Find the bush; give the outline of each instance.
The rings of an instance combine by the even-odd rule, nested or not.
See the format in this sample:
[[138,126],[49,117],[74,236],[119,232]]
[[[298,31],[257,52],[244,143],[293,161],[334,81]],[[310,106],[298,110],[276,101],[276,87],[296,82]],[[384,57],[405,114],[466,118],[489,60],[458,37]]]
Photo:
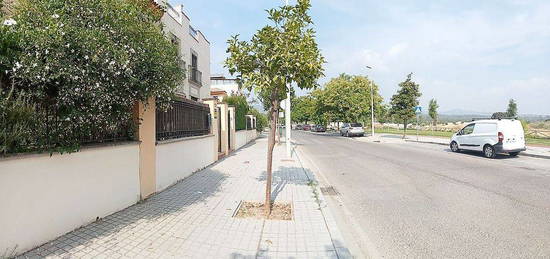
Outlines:
[[256,119],[256,129],[258,132],[262,132],[268,125],[268,121],[267,116],[263,113],[259,112],[257,109],[253,108],[252,107],[249,113],[257,118]]
[[30,129],[34,126],[33,119],[35,108],[22,93],[15,97],[13,91],[5,92],[0,90],[0,154],[5,154],[9,153],[22,152],[31,145],[34,144],[30,141],[32,138],[32,133]]
[[44,149],[55,150],[66,148],[70,151],[78,148],[80,136],[93,136],[98,130],[113,133],[132,123],[132,110],[135,103],[155,97],[160,108],[167,108],[178,84],[184,77],[184,71],[179,64],[176,47],[165,38],[160,26],[158,9],[150,7],[150,0],[85,0],[77,1],[55,0],[20,0],[15,9],[13,19],[17,24],[4,26],[3,30],[17,40],[18,53],[10,65],[10,76],[15,86],[14,97],[24,92],[30,102],[35,103],[40,110],[55,111],[55,124],[59,131],[55,134],[40,132],[39,136],[46,135],[49,145]]
[[250,108],[246,98],[247,97],[239,95],[235,95],[233,96],[229,96],[224,98],[224,102],[228,103],[227,104],[235,107],[235,126],[236,130],[245,130],[246,128],[246,116],[249,112]]

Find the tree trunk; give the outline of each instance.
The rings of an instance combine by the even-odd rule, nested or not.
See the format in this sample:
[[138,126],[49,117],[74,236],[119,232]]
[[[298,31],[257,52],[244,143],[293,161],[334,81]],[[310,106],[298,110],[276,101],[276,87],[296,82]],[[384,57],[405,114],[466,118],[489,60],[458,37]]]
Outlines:
[[407,122],[405,119],[404,124],[403,139],[407,138],[406,137]]
[[278,106],[279,104],[277,100],[272,101],[272,106],[270,111],[272,119],[271,120],[271,126],[268,141],[267,163],[266,178],[266,193],[265,202],[264,207],[265,205],[266,219],[270,215],[271,211],[271,195],[272,173],[272,166],[273,152],[275,144],[275,139],[277,123],[278,115]]

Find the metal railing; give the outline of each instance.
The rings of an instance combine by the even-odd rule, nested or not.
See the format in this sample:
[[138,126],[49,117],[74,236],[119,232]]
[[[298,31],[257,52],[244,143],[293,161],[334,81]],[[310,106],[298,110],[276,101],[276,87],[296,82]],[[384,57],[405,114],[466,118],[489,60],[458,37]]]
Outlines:
[[189,74],[189,81],[191,82],[199,85],[202,86],[202,72],[197,69],[197,68],[190,65],[188,66]]
[[164,140],[206,135],[210,134],[210,127],[211,123],[210,118],[210,110],[208,105],[185,99],[183,100],[173,101],[170,109],[166,111],[158,110],[156,112],[156,138],[158,142]]

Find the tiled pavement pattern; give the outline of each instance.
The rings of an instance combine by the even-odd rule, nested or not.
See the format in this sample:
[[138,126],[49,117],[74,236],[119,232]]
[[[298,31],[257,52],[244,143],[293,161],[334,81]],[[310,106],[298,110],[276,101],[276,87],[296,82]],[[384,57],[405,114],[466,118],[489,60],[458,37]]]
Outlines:
[[263,201],[265,189],[265,163],[267,138],[262,138],[238,151],[214,165],[194,174],[164,191],[140,203],[76,230],[26,253],[20,256],[32,258],[42,257],[55,258],[344,258],[351,257],[348,250],[344,247],[342,238],[330,213],[325,206],[323,197],[314,195],[313,190],[319,188],[309,182],[315,180],[311,172],[303,168],[297,159],[289,161],[284,159],[284,144],[275,148],[273,194],[277,201],[285,201],[292,202],[295,218],[291,221],[284,221],[249,219],[240,219],[232,217],[241,200]]

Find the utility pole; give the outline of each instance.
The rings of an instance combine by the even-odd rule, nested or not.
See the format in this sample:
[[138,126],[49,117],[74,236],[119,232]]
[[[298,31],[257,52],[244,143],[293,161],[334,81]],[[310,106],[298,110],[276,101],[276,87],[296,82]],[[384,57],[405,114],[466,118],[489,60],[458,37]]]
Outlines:
[[[374,99],[373,84],[371,80],[369,78],[369,82],[371,93],[371,135],[373,138],[375,134],[374,129]],[[367,69],[372,69],[372,67],[366,65]]]
[[[287,85],[288,89],[287,90],[287,97],[285,107],[285,121],[286,135],[285,133],[286,141],[286,151],[287,157],[292,157],[291,146],[291,108],[290,91],[292,87],[291,83]],[[289,5],[288,4],[288,0],[285,0],[285,6]]]

